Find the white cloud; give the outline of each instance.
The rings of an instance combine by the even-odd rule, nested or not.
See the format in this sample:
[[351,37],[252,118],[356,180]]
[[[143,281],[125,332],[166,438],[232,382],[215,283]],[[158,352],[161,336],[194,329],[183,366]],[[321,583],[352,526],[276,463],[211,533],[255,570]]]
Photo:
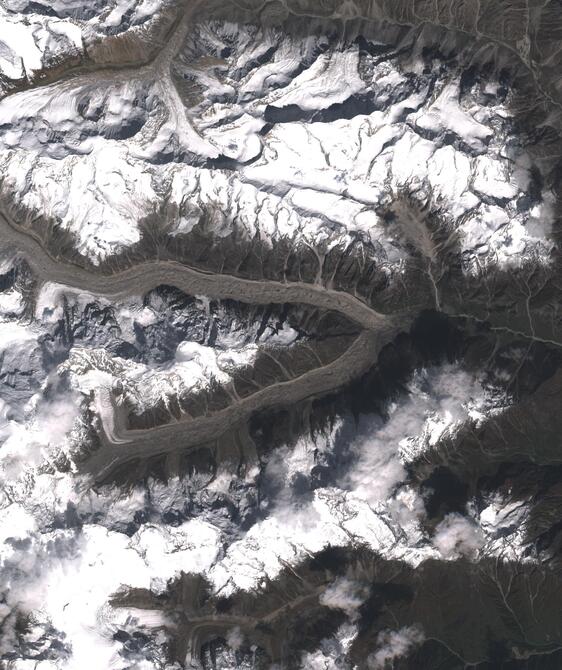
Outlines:
[[382,631],[378,636],[377,643],[381,646],[368,657],[368,667],[372,670],[381,670],[392,667],[392,661],[397,658],[405,655],[418,645],[422,644],[425,638],[423,633],[419,627],[416,626],[404,627],[396,631]]
[[[7,594],[7,606],[2,615],[12,614],[10,620],[5,623],[0,642],[0,654],[15,649],[14,626],[16,612],[35,615],[65,634],[65,642],[73,649],[69,661],[57,667],[73,670],[87,668],[94,657],[98,670],[118,670],[124,666],[117,654],[121,644],[113,640],[113,632],[131,618],[131,610],[114,609],[108,604],[111,597],[124,586],[162,590],[168,580],[181,572],[205,572],[216,559],[220,546],[220,531],[204,521],[192,520],[177,528],[145,525],[132,537],[91,524],[80,530],[40,531],[34,516],[19,505],[14,504],[2,510],[0,530],[0,592]],[[133,610],[138,626],[162,626],[165,622],[160,613]]]
[[324,592],[319,599],[320,603],[330,608],[343,610],[352,620],[357,617],[359,609],[369,594],[368,586],[344,577],[340,577],[333,582]]
[[448,433],[455,430],[472,416],[475,410],[486,404],[486,392],[478,380],[456,366],[447,365],[416,373],[408,386],[409,395],[393,404],[389,409],[389,419],[384,423],[378,418],[363,427],[362,434],[353,447],[359,457],[346,478],[345,485],[371,504],[387,500],[395,487],[406,479],[406,464],[433,446]]
[[472,521],[458,514],[450,514],[437,526],[433,540],[433,544],[444,558],[449,559],[457,558],[462,555],[470,557],[474,557],[482,546],[484,542],[484,537],[481,529]]
[[229,647],[234,651],[240,649],[244,641],[244,635],[239,627],[236,627],[228,631],[226,640]]
[[0,418],[0,439],[3,443],[0,453],[0,477],[5,481],[13,481],[46,460],[55,450],[68,448],[67,439],[79,416],[79,407],[74,393],[58,394],[53,400],[45,400],[38,393],[24,406],[24,414],[27,418],[26,422],[9,419],[9,412],[6,408],[2,413],[4,416]]
[[[424,514],[423,501],[414,489],[403,484],[406,477],[405,463],[431,446],[448,431],[453,431],[488,401],[486,391],[478,381],[456,366],[446,365],[416,374],[409,386],[409,395],[395,403],[386,422],[372,417],[360,427],[360,438],[350,437],[351,447],[358,457],[343,481],[346,491],[336,487],[315,490],[312,501],[297,507],[292,503],[288,490],[292,476],[297,472],[308,473],[313,464],[314,445],[305,438],[292,447],[275,454],[268,464],[266,472],[282,487],[269,516],[252,527],[244,537],[229,546],[224,557],[210,570],[209,577],[217,589],[233,590],[258,588],[264,574],[273,579],[287,563],[293,564],[328,545],[344,546],[352,542],[362,542],[386,556],[392,556],[416,565],[426,558],[439,556],[437,548],[423,545],[424,533],[419,522]],[[319,442],[319,450],[330,450],[339,432],[349,428],[344,420],[334,426],[330,435],[322,437]]]
[[[310,501],[295,508],[290,485],[296,473],[309,474],[319,454],[328,454],[336,442],[350,427],[342,418],[327,435],[307,438],[271,457],[266,473],[282,487],[269,516],[251,527],[244,537],[220,552],[223,541],[220,530],[207,523],[192,520],[177,528],[147,523],[131,538],[90,522],[80,531],[46,530],[70,502],[84,515],[100,514],[104,524],[126,523],[150,501],[155,509],[163,508],[190,495],[182,482],[174,479],[165,486],[152,481],[149,492],[139,489],[129,492],[80,490],[84,482],[74,474],[38,472],[34,467],[57,449],[65,448],[79,416],[78,398],[69,392],[48,400],[37,394],[23,411],[28,421],[14,421],[6,405],[0,430],[5,441],[0,460],[12,503],[0,494],[3,522],[0,541],[13,537],[18,543],[3,542],[0,547],[5,591],[9,591],[8,608],[34,612],[63,632],[74,653],[65,670],[85,667],[94,653],[98,670],[119,669],[118,646],[111,634],[131,612],[108,607],[109,597],[123,585],[164,590],[167,580],[182,570],[204,573],[225,594],[237,588],[259,588],[265,575],[274,578],[288,563],[292,565],[329,544],[342,546],[358,540],[387,556],[395,556],[416,564],[431,555],[470,551],[472,538],[456,519],[438,529],[433,548],[412,549],[422,538],[419,521],[424,511],[420,497],[404,484],[406,462],[468,417],[472,408],[485,395],[477,382],[455,367],[445,366],[416,376],[409,387],[409,395],[393,405],[388,421],[372,419],[361,427],[361,437],[350,444],[358,457],[345,481],[348,490],[333,487],[317,490]],[[342,609],[353,619],[367,594],[362,585],[340,577],[320,597],[324,606]],[[324,641],[321,649],[303,667],[340,668],[355,631],[342,629],[334,639]],[[182,348],[176,365],[189,365],[207,352]],[[241,631],[232,630],[227,641],[234,650],[242,643]],[[5,628],[4,648],[13,648],[13,622]],[[214,485],[217,490],[229,484],[228,472],[221,472]],[[140,623],[154,621],[152,613],[137,614]]]
[[301,660],[301,666],[302,670],[346,670],[350,667],[346,660],[346,656],[357,634],[357,627],[352,624],[346,623],[341,626],[333,637],[323,639],[320,644],[319,649],[311,653],[304,653]]

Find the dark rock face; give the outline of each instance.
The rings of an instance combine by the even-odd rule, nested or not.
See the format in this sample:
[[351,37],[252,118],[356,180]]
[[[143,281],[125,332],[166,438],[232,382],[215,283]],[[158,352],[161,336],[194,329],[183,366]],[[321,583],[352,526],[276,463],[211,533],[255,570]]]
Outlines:
[[232,2],[5,0],[0,9],[0,664],[8,670],[89,668],[95,656],[96,669],[282,669],[558,668],[561,662],[562,462],[562,324],[560,316],[560,28],[559,3],[465,2],[297,0]]

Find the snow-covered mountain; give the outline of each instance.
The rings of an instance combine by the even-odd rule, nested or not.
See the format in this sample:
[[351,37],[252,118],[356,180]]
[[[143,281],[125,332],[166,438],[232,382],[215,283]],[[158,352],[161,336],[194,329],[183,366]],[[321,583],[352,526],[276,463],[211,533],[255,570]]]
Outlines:
[[562,376],[559,238],[560,147],[559,10],[556,3],[395,0],[95,0],[0,0],[0,667],[10,670],[296,669],[553,668],[560,666]]

